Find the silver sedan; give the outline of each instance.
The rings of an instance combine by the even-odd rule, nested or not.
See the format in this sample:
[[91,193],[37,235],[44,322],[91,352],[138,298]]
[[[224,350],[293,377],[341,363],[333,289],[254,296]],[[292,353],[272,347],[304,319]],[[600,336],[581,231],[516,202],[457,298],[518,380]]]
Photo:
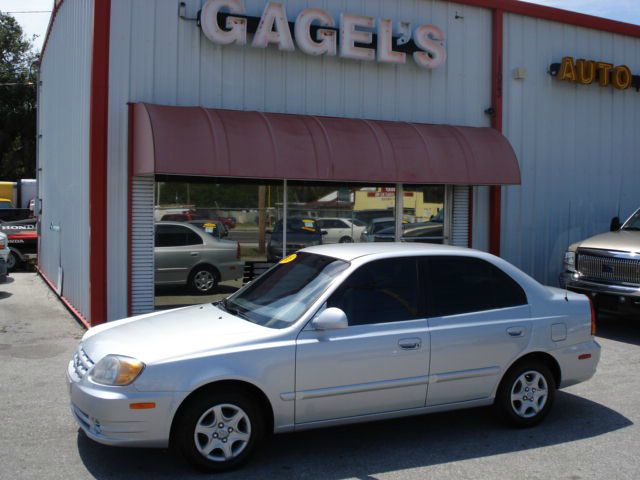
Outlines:
[[154,257],[155,263],[155,284],[160,286],[181,285],[187,285],[197,294],[208,294],[212,292],[220,281],[234,280],[243,277],[243,264],[240,259],[240,248],[238,242],[220,239],[212,233],[207,233],[207,228],[216,226],[205,223],[200,227],[189,223],[177,222],[160,222],[156,224]]
[[224,301],[130,318],[95,327],[86,333],[67,369],[71,410],[80,428],[95,441],[111,445],[145,447],[175,447],[198,469],[216,471],[234,468],[246,460],[268,432],[277,433],[465,408],[493,405],[502,417],[515,426],[526,427],[539,423],[552,407],[557,389],[588,380],[595,372],[601,349],[594,339],[595,318],[586,296],[543,286],[503,260],[482,252],[445,246],[414,244],[372,243],[310,247],[284,259],[280,263]]

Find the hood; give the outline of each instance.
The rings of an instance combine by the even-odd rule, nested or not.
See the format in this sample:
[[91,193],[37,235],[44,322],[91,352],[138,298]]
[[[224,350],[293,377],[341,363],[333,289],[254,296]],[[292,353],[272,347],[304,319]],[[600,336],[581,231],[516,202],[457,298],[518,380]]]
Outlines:
[[148,364],[173,358],[197,354],[223,348],[235,347],[273,336],[277,331],[257,325],[225,312],[210,304],[207,304],[154,313],[108,323],[91,329],[83,338],[83,348],[92,361],[96,362],[108,354],[116,354],[134,357]]
[[640,253],[640,232],[636,231],[630,231],[620,230],[618,231],[605,233],[589,238],[578,244],[578,248],[587,248],[609,250],[622,251],[627,252]]

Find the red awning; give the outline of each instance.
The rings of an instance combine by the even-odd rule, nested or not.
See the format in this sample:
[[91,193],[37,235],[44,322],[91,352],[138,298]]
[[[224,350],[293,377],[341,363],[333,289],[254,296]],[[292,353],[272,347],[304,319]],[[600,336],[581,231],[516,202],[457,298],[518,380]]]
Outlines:
[[520,184],[520,172],[516,156],[507,139],[494,129],[343,118],[168,106],[139,103],[133,105],[133,175],[148,174],[353,182],[480,185]]

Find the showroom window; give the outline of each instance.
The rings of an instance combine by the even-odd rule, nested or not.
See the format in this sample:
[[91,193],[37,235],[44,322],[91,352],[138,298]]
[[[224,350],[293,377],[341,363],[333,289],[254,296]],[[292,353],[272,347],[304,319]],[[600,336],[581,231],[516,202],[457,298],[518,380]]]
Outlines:
[[[417,243],[448,243],[451,211],[451,188],[439,185],[405,185],[383,184],[371,185],[350,183],[254,180],[157,176],[153,193],[154,219],[158,233],[169,225],[160,222],[182,222],[205,232],[219,242],[225,253],[217,254],[217,246],[197,257],[184,257],[182,265],[164,265],[158,257],[161,251],[155,251],[154,301],[157,308],[219,300],[234,292],[250,279],[264,272],[267,266],[303,248],[323,244],[403,241]],[[209,292],[199,292],[195,299],[190,273],[208,257],[218,275],[218,284]],[[186,239],[172,229],[165,234],[157,234],[155,247],[186,245]],[[162,268],[174,273],[177,268],[184,269],[184,275],[169,282],[163,282]],[[221,262],[233,268],[222,269],[215,261]]]

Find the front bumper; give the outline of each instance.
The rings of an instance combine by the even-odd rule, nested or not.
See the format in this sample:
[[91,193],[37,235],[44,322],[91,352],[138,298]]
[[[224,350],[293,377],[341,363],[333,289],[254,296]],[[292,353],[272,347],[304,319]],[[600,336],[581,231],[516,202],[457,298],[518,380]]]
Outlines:
[[[99,443],[112,446],[157,447],[164,448],[168,446],[172,419],[174,410],[174,392],[139,392],[131,387],[107,387],[92,383],[86,376],[80,380],[76,374],[71,361],[67,371],[67,381],[71,403],[70,408],[75,421],[88,437]],[[156,403],[156,408],[143,410],[134,410],[130,408],[130,403]]]
[[560,275],[559,282],[562,287],[578,293],[593,294],[597,295],[599,294],[615,296],[620,296],[640,301],[640,287],[628,285],[623,285],[612,283],[606,283],[586,280],[578,277],[573,272],[564,272]]

